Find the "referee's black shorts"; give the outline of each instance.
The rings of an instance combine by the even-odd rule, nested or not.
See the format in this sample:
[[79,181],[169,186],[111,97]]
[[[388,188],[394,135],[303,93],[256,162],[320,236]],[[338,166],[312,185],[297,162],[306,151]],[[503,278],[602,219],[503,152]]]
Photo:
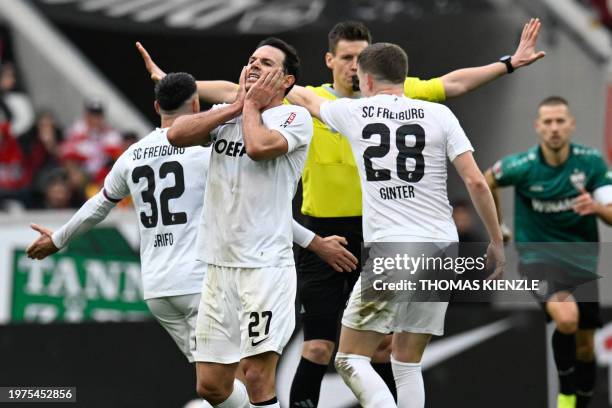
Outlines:
[[333,235],[344,236],[348,242],[347,248],[360,262],[356,271],[350,272],[337,272],[314,253],[306,249],[301,249],[298,255],[297,274],[299,310],[302,319],[305,341],[318,339],[336,342],[338,333],[339,322],[353,287],[359,276],[361,269],[361,249],[363,240],[362,229],[362,217],[317,218],[306,216],[303,225],[322,237]]
[[538,263],[519,264],[519,273],[527,278],[540,281],[539,286],[541,290],[533,293],[545,313],[547,322],[552,320],[546,308],[546,303],[554,294],[562,291],[571,293],[576,300],[579,315],[578,328],[586,330],[595,329],[601,327],[602,325],[598,292],[598,281],[591,276],[583,279],[578,279],[574,278],[590,274],[567,266],[556,265],[538,262]]

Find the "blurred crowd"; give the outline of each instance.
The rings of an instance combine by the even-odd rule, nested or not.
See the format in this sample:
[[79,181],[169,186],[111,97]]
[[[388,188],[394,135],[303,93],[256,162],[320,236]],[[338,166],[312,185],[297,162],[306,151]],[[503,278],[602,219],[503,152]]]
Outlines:
[[105,107],[103,101],[92,99],[84,101],[82,115],[69,123],[60,123],[49,108],[35,111],[29,98],[20,85],[16,66],[7,57],[0,34],[0,212],[16,208],[29,209],[54,209],[77,208],[99,190],[113,163],[128,146],[138,140],[138,136],[132,132],[122,132],[112,127],[105,118]]

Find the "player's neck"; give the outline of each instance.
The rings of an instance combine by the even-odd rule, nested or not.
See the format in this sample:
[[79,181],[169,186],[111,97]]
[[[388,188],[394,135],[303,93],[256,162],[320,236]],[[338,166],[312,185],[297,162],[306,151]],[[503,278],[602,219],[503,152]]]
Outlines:
[[385,94],[389,95],[402,96],[404,93],[403,85],[401,86],[382,84],[381,85],[373,87],[372,92],[375,95]]
[[359,91],[355,91],[352,86],[347,88],[343,86],[339,83],[335,81],[332,85],[333,88],[337,93],[343,97],[353,98],[359,95]]
[[563,164],[568,160],[570,151],[570,146],[568,142],[564,147],[558,150],[554,150],[547,147],[543,144],[540,145],[540,149],[545,162],[550,166],[554,167],[559,166]]
[[262,112],[269,109],[279,106],[283,104],[284,96],[285,95],[279,95],[281,96],[274,97],[269,104],[262,108],[261,111]]

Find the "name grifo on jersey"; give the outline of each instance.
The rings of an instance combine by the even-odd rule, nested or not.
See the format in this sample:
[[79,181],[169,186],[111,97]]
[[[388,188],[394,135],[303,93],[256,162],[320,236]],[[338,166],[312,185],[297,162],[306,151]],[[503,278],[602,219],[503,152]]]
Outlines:
[[155,238],[153,242],[153,246],[156,248],[160,247],[171,246],[174,244],[174,238],[173,233],[164,233],[162,234],[156,234]]
[[157,157],[169,156],[174,155],[181,155],[185,153],[185,148],[181,147],[181,148],[173,146],[167,145],[157,145],[155,146],[150,146],[137,148],[133,149],[132,158],[133,161],[152,158]]
[[379,189],[380,197],[385,200],[402,199],[415,198],[414,187],[409,185],[400,185],[402,186],[386,187],[382,187]]

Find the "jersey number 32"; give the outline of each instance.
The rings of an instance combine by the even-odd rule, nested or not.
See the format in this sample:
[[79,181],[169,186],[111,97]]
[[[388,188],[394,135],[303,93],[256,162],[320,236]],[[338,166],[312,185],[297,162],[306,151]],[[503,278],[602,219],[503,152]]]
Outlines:
[[[176,161],[165,162],[160,166],[159,173],[160,178],[165,178],[171,173],[174,175],[175,185],[162,190],[159,197],[163,225],[167,225],[186,224],[188,215],[184,212],[173,213],[169,211],[168,204],[170,199],[178,198],[185,192],[184,173],[182,165]],[[148,215],[144,212],[140,212],[140,219],[144,228],[153,228],[157,226],[158,220],[158,205],[154,194],[156,185],[154,171],[149,165],[139,166],[134,168],[132,174],[132,181],[137,184],[141,178],[147,179],[147,188],[141,192],[142,201],[150,205],[152,215]]]

